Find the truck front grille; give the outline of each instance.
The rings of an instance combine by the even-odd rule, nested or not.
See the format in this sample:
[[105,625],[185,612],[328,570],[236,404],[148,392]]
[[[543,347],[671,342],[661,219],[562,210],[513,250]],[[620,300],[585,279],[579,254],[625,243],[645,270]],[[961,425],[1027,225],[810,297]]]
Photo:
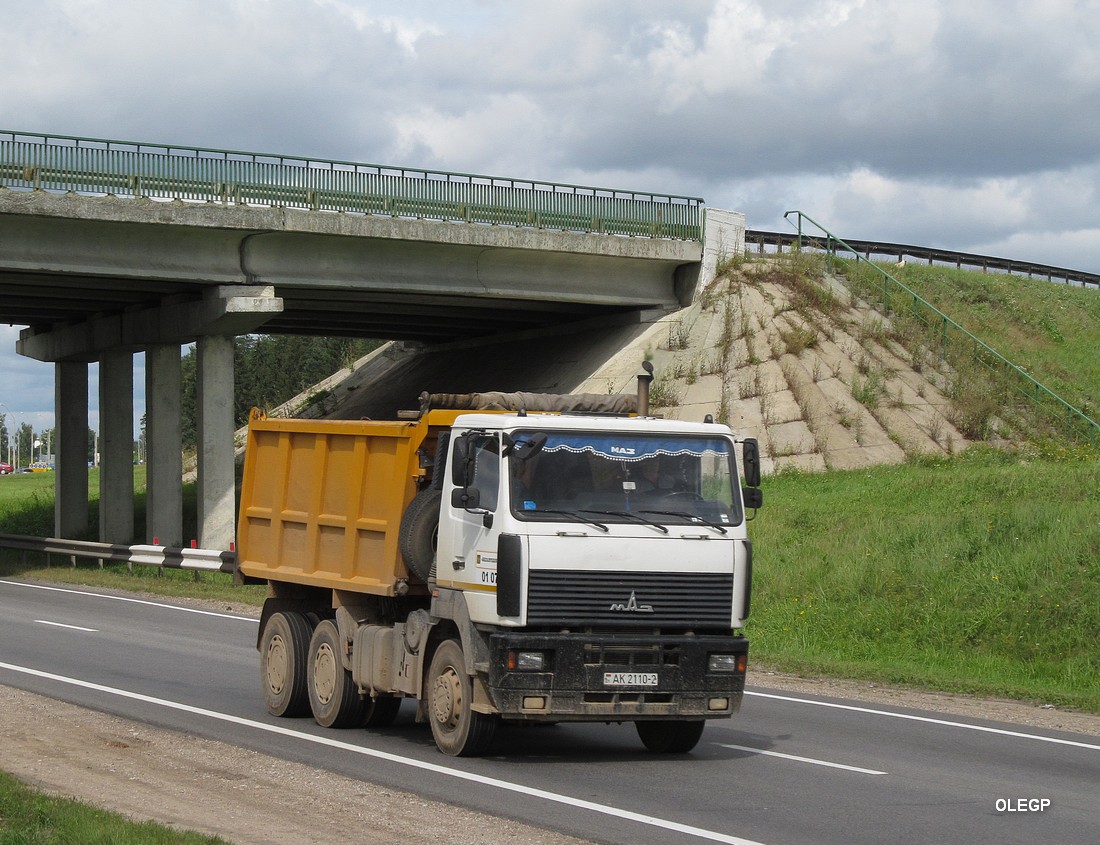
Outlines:
[[529,573],[527,619],[529,625],[630,627],[634,629],[672,627],[698,629],[729,629],[731,623],[733,582],[732,574],[692,573],[624,573],[620,572],[536,570]]

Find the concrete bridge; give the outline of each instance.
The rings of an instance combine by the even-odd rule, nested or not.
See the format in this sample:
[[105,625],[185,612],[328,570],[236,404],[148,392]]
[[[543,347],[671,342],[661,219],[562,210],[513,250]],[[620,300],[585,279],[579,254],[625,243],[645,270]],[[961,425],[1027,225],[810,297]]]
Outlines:
[[100,364],[100,539],[107,542],[133,542],[133,353],[145,350],[148,459],[147,539],[177,545],[182,538],[180,345],[196,341],[198,354],[199,542],[205,548],[227,548],[234,537],[233,442],[233,337],[250,332],[360,336],[412,341],[443,349],[484,347],[434,371],[432,389],[532,388],[532,367],[493,368],[509,338],[520,352],[534,338],[607,339],[606,328],[689,304],[721,256],[744,248],[743,216],[704,208],[700,199],[242,153],[0,132],[0,320],[26,326],[17,345],[20,354],[54,363],[58,451],[55,531],[58,537],[80,537],[88,528],[87,468],[84,451],[88,414],[88,362]]

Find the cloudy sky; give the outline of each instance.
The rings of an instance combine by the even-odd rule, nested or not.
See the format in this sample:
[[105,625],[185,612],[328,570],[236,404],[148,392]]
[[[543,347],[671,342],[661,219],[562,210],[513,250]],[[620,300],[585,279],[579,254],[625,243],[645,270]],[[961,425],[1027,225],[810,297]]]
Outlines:
[[[746,212],[750,228],[788,231],[782,212],[800,208],[842,237],[899,241],[1100,271],[1100,0],[635,0],[480,0],[189,0],[0,0],[4,49],[0,129],[352,160],[704,197],[708,205]],[[15,360],[13,327],[0,328],[0,406],[44,425],[52,422],[52,366]]]

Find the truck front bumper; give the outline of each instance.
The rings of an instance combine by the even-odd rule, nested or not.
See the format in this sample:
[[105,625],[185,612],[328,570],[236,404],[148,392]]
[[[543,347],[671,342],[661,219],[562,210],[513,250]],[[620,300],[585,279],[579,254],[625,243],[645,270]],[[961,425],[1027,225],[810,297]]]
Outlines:
[[[744,637],[713,635],[639,635],[623,633],[505,633],[489,636],[490,661],[489,692],[494,704],[505,718],[527,721],[607,721],[680,718],[725,718],[738,711],[743,696],[748,643]],[[521,668],[532,654],[542,654],[543,669]]]

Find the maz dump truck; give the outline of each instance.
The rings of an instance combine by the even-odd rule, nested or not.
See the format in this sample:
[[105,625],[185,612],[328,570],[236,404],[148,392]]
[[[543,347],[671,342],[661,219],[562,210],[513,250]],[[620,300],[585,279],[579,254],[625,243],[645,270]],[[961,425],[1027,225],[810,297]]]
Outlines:
[[[280,716],[309,715],[326,728],[389,725],[405,697],[417,701],[417,720],[429,722],[438,749],[452,756],[485,752],[499,723],[634,722],[643,744],[653,752],[687,752],[698,742],[706,719],[729,717],[741,707],[749,644],[739,631],[749,614],[752,548],[746,532],[746,511],[762,504],[756,441],[737,439],[726,425],[665,420],[648,416],[649,373],[639,378],[639,396],[508,394],[422,394],[420,409],[392,422],[270,419],[254,409],[249,423],[238,529],[238,579],[269,584],[258,636],[262,695],[270,713]],[[739,483],[737,445],[741,444],[746,485]]]

